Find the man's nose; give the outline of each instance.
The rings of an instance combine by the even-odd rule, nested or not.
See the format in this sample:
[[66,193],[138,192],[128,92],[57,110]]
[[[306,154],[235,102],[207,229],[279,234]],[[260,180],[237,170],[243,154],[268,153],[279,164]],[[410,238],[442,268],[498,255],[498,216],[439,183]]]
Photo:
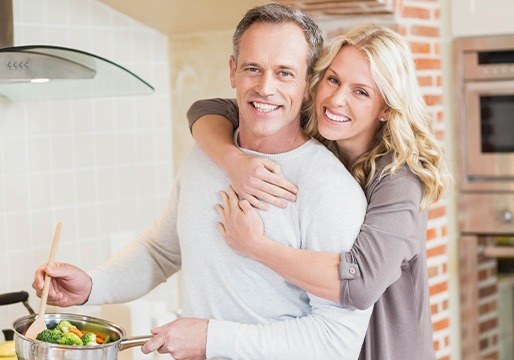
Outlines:
[[274,95],[276,91],[276,84],[275,82],[276,80],[273,75],[268,73],[264,73],[259,79],[259,80],[256,86],[256,90],[259,94],[261,96],[267,96]]

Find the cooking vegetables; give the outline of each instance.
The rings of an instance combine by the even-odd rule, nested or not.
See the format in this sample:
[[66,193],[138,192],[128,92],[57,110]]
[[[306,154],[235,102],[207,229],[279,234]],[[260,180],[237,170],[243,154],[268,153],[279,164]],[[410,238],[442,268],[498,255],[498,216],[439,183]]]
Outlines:
[[109,335],[104,339],[102,339],[94,333],[90,332],[82,332],[75,326],[66,320],[62,320],[52,329],[48,329],[44,330],[37,335],[36,339],[45,342],[54,343],[63,345],[80,346],[95,346],[109,341]]

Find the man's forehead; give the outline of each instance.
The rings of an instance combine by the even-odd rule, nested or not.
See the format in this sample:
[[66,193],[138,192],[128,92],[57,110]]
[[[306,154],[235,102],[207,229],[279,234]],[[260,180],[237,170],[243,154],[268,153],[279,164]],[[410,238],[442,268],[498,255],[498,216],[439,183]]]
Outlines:
[[272,64],[273,67],[295,68],[301,70],[307,67],[307,60],[309,47],[304,34],[300,27],[292,23],[277,24],[257,23],[249,27],[243,35],[239,44],[237,64],[248,63],[267,65]]

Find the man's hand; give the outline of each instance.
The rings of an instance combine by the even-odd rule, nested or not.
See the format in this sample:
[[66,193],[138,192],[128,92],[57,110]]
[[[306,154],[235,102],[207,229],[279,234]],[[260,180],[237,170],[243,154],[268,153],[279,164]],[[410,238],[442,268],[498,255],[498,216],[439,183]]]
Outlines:
[[45,273],[52,277],[48,294],[48,304],[62,307],[66,307],[76,305],[82,305],[88,300],[92,287],[92,281],[86,272],[75,266],[65,263],[55,263],[53,267],[49,267],[45,264],[38,268],[35,273],[32,286],[36,291],[38,297],[41,297],[44,284]]
[[254,157],[243,154],[239,154],[231,159],[231,165],[227,169],[228,174],[233,188],[241,198],[246,200],[254,207],[263,210],[268,210],[268,204],[283,208],[287,206],[287,201],[296,201],[297,187],[286,179],[282,174],[280,166],[269,159],[258,157]]
[[164,354],[170,353],[175,360],[204,360],[206,357],[206,348],[208,321],[207,319],[187,318],[182,318],[151,330],[153,338],[144,344],[141,349],[143,353],[148,354],[154,351]]

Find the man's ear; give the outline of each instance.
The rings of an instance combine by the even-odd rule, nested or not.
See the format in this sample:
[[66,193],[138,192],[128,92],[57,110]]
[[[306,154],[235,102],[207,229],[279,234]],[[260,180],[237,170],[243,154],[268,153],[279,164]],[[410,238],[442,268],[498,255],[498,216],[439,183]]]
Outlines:
[[234,88],[236,87],[236,81],[235,79],[236,75],[236,71],[237,67],[236,61],[233,55],[231,55],[229,59],[230,75],[230,77],[231,87]]

